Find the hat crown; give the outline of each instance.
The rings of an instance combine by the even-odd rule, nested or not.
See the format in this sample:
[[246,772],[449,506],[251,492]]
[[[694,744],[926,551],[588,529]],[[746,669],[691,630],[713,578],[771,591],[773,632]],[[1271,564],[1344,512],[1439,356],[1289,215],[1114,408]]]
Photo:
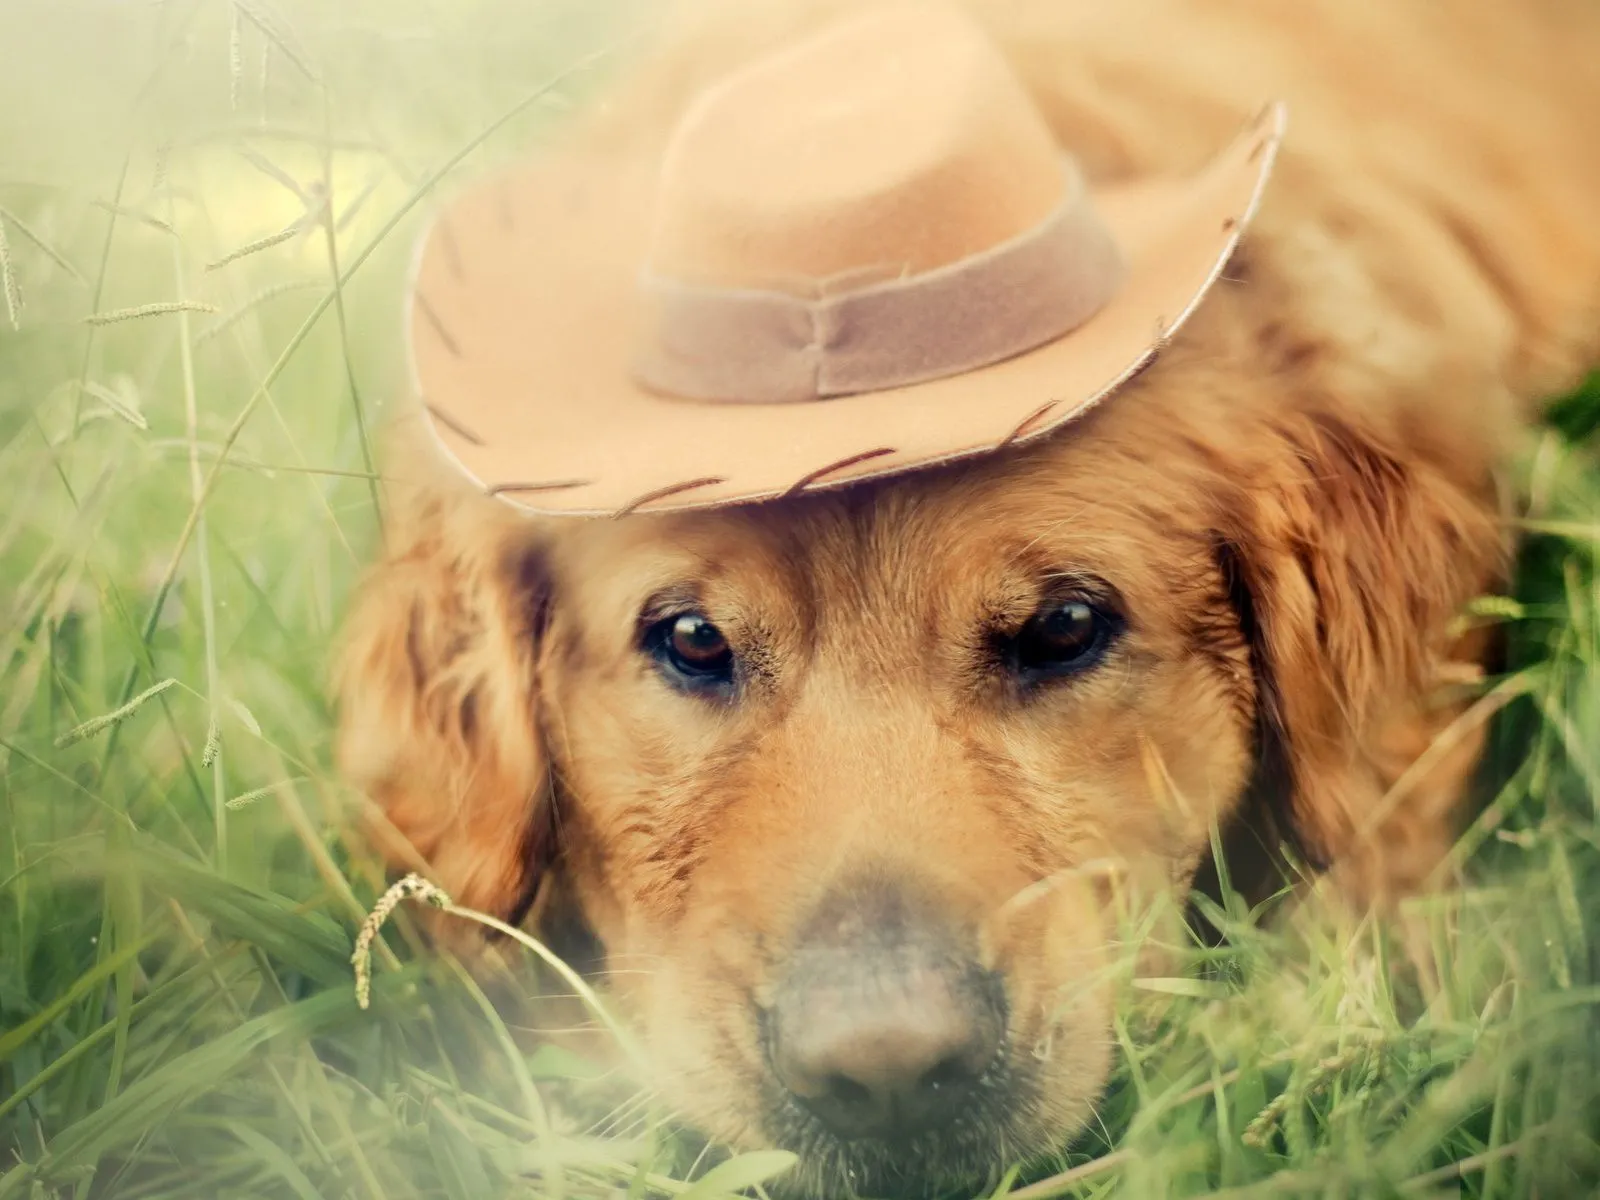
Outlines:
[[664,154],[648,268],[655,274],[692,283],[817,295],[833,285],[933,271],[989,249],[1034,228],[1061,205],[1068,185],[1060,153],[1048,128],[1002,57],[967,17],[943,6],[908,3],[873,10],[737,73],[701,96],[683,117]]

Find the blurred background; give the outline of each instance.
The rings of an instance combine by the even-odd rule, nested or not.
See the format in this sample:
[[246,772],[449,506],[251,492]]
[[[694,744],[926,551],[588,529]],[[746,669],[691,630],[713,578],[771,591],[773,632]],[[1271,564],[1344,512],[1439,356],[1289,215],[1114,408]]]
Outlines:
[[[707,1174],[710,1157],[672,1132],[670,1086],[645,1093],[508,1025],[479,984],[448,959],[423,959],[403,910],[379,952],[373,1009],[356,1008],[349,960],[355,933],[386,881],[346,828],[352,803],[330,771],[325,662],[346,594],[377,541],[374,433],[403,396],[399,293],[414,237],[442,188],[529,147],[604,84],[618,47],[648,36],[649,0],[0,0],[0,1197],[726,1195],[773,1165]],[[1211,914],[1234,935],[1223,949],[1194,948],[1193,972],[1133,989],[1118,1028],[1124,1064],[1096,1128],[1035,1175],[1027,1195],[1583,1195],[1600,1174],[1600,928],[1600,591],[1594,563],[1600,540],[1600,382],[1557,402],[1516,469],[1526,546],[1514,595],[1483,598],[1462,620],[1504,625],[1510,662],[1475,714],[1495,722],[1486,801],[1457,848],[1466,888],[1410,906],[1402,923],[1357,922],[1316,908],[1265,930],[1242,908]],[[1430,947],[1436,973],[1397,968],[1406,939]]]

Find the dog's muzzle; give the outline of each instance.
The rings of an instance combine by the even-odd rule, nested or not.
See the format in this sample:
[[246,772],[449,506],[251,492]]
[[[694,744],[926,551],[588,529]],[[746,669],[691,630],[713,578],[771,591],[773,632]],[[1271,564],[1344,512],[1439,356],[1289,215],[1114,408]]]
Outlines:
[[899,1142],[949,1126],[966,1110],[979,1083],[1000,1056],[1006,1033],[1005,996],[999,977],[981,968],[957,931],[930,906],[920,904],[895,883],[869,877],[832,889],[804,926],[779,977],[766,1023],[771,1068],[786,1091],[839,1139]]

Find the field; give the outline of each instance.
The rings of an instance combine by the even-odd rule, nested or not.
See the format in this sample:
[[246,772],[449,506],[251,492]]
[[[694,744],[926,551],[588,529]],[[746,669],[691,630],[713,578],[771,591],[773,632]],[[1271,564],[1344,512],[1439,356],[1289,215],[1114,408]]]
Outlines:
[[[0,12],[0,1197],[409,1197],[726,1195],[783,1165],[768,1155],[716,1165],[673,1131],[671,1086],[643,1093],[569,1053],[532,1049],[455,962],[423,955],[404,908],[382,934],[370,1010],[357,1007],[350,958],[356,932],[386,881],[347,830],[354,800],[331,774],[324,666],[346,594],[379,537],[372,436],[403,389],[396,338],[400,286],[418,224],[438,189],[528,143],[605,79],[609,49],[644,0],[401,0],[271,5],[260,0],[9,0]],[[1312,898],[1294,920],[1263,924],[1237,904],[1214,915],[1232,934],[1223,950],[1193,949],[1186,974],[1130,981],[1117,1028],[1123,1063],[1095,1127],[1056,1161],[998,1180],[987,1194],[1025,1196],[1581,1197],[1600,1182],[1600,378],[1558,403],[1515,467],[1525,544],[1513,595],[1483,598],[1461,620],[1503,625],[1510,659],[1472,713],[1493,723],[1483,806],[1453,860],[1464,886],[1408,906],[1400,922],[1351,921]],[[1401,926],[1429,947],[1437,977],[1406,967]]]

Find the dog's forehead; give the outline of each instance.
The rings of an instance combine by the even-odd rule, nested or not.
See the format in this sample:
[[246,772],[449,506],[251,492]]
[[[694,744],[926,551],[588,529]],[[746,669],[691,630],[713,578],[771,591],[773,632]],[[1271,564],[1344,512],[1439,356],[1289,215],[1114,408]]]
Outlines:
[[925,471],[881,482],[769,503],[580,523],[567,557],[583,586],[642,595],[683,583],[756,603],[889,604],[936,595],[948,603],[992,603],[996,595],[1027,588],[1053,572],[1078,569],[1112,575],[1151,568],[1169,554],[1173,523],[1159,516],[1185,506],[1179,483],[1169,478],[1163,484],[1068,446],[1040,446],[961,466]]

